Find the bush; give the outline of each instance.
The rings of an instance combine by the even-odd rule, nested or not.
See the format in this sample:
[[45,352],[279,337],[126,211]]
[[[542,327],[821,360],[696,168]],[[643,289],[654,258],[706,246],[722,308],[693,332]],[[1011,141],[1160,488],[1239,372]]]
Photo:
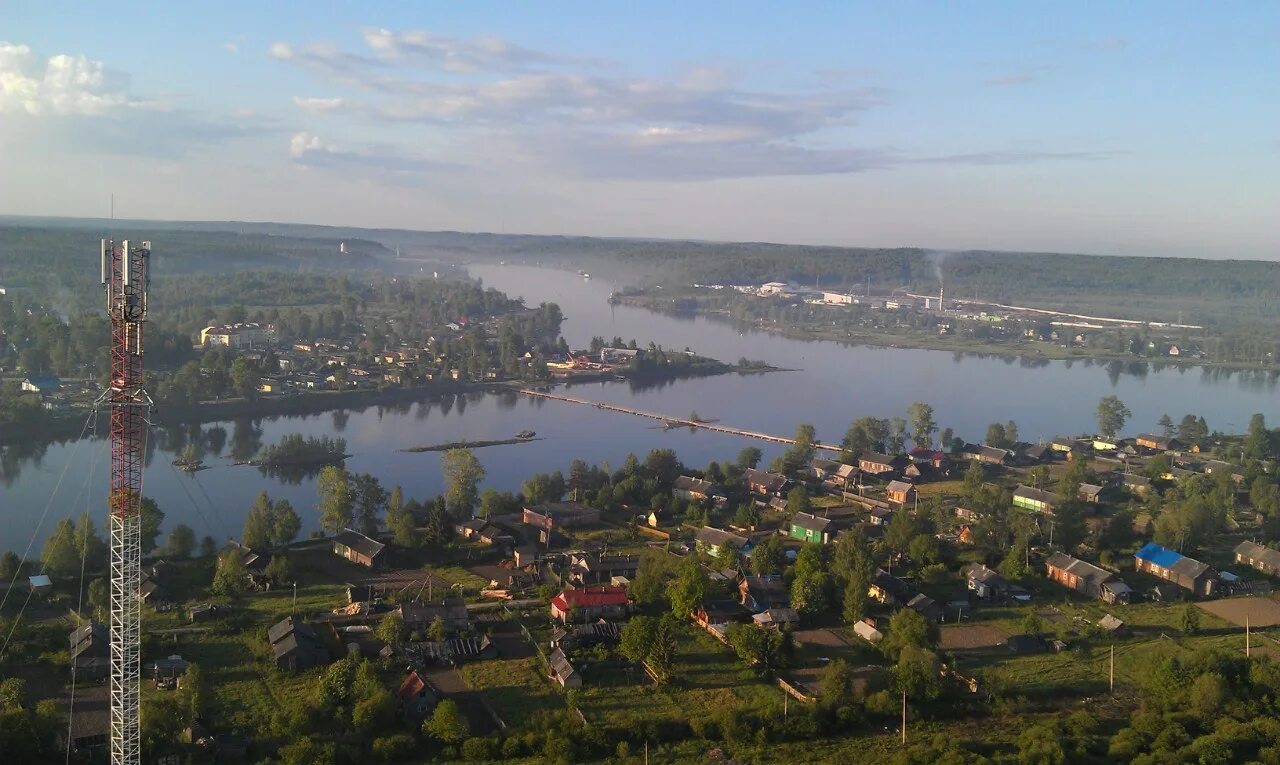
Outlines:
[[486,738],[475,737],[464,740],[461,750],[462,756],[465,761],[472,762],[483,762],[492,758],[494,754],[493,742]]
[[375,758],[382,762],[397,762],[406,760],[413,755],[415,748],[415,743],[412,736],[403,733],[386,737],[378,738],[373,741],[372,748]]

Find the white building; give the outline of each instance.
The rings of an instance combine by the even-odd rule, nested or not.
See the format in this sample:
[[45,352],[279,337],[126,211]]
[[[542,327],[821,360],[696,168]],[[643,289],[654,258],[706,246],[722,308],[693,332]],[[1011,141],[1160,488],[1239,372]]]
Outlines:
[[273,325],[264,326],[254,323],[225,326],[208,326],[201,331],[200,344],[206,347],[221,345],[239,350],[247,348],[262,347],[274,343],[276,339],[275,329]]

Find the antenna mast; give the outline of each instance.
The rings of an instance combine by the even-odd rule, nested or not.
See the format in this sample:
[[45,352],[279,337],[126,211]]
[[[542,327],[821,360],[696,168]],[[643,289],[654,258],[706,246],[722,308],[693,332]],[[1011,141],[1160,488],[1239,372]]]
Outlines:
[[107,400],[110,411],[111,465],[109,504],[110,562],[110,752],[112,765],[139,765],[140,761],[140,612],[141,524],[140,512],[146,419],[152,403],[143,386],[143,325],[146,315],[149,278],[150,241],[135,247],[126,240],[118,244],[106,238],[101,243],[101,280],[106,296],[112,337],[111,354],[111,380]]

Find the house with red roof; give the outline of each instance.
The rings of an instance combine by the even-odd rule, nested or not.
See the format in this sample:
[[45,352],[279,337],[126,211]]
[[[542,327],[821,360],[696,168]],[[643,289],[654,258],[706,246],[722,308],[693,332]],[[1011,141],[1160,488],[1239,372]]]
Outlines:
[[601,586],[566,590],[551,600],[551,616],[565,623],[573,622],[588,622],[603,619],[624,619],[629,613],[629,599],[623,587]]
[[436,705],[438,700],[433,690],[416,671],[412,671],[404,680],[397,693],[397,706],[402,716],[408,720],[418,722],[423,721],[430,717]]

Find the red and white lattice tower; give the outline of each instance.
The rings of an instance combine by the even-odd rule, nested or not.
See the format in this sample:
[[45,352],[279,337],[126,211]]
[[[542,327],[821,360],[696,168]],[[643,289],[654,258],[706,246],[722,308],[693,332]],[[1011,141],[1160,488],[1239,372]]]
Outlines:
[[152,402],[143,388],[143,324],[146,316],[149,279],[150,242],[142,242],[139,247],[102,240],[102,282],[106,295],[112,337],[110,390],[106,399],[110,408],[111,468],[109,500],[110,566],[110,742],[111,765],[139,765],[141,760],[140,741],[140,609],[141,525],[140,510],[147,416]]

